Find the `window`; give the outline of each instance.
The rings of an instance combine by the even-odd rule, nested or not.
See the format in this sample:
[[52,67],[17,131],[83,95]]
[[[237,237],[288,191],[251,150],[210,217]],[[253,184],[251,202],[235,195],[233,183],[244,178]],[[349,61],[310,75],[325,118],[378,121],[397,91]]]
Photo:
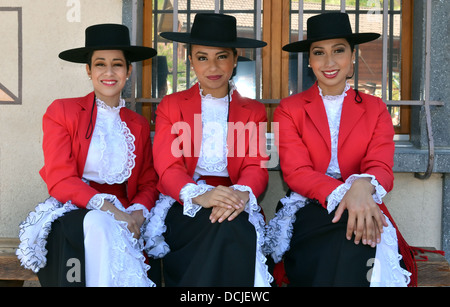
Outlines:
[[[345,1],[337,0],[291,0],[290,41],[306,38],[306,23],[308,18],[314,15],[330,11],[346,11],[349,15],[351,24],[354,32],[368,32],[385,33],[385,35],[374,41],[356,46],[356,60],[354,77],[348,82],[356,89],[372,94],[381,98],[387,103],[397,133],[405,136],[397,136],[398,140],[408,138],[409,128],[409,106],[396,106],[394,101],[410,99],[410,79],[402,80],[402,67],[409,71],[411,64],[406,61],[402,61],[403,57],[410,60],[411,48],[402,43],[404,34],[409,35],[411,29],[403,28],[402,11],[407,6],[409,1],[392,0],[388,1],[388,12],[384,12],[384,2],[379,0],[349,0]],[[312,72],[307,66],[307,54],[291,54],[289,58],[289,95],[309,88],[314,83],[315,78]],[[383,60],[387,60],[387,75],[383,76]],[[387,33],[383,30],[385,16],[387,19]],[[383,53],[383,48],[387,48],[387,54]],[[302,29],[299,33],[299,23]],[[412,9],[408,7],[408,11]]]
[[[357,89],[366,91],[383,98],[391,113],[398,139],[409,139],[410,105],[400,102],[411,99],[412,17],[412,1],[392,0],[388,1],[374,0],[200,0],[144,0],[144,29],[152,29],[150,45],[158,50],[158,57],[152,59],[151,70],[143,74],[143,80],[151,84],[151,92],[144,94],[143,112],[153,123],[156,104],[164,95],[189,88],[196,82],[195,75],[191,72],[184,45],[165,40],[158,35],[164,31],[190,31],[196,12],[219,12],[236,16],[238,25],[238,35],[253,38],[265,40],[269,45],[262,49],[247,49],[239,50],[242,62],[238,64],[238,75],[234,78],[239,90],[245,96],[258,99],[265,103],[270,121],[279,99],[308,88],[314,81],[312,73],[307,67],[306,54],[289,54],[281,50],[282,45],[306,36],[306,20],[311,16],[329,11],[344,11],[349,14],[354,32],[376,32],[384,34],[380,39],[357,47],[357,60],[355,76],[350,82]],[[240,78],[247,78],[245,83],[239,82]],[[154,104],[146,104],[149,100]]]
[[[166,40],[159,36],[159,33],[169,31],[189,32],[197,12],[217,12],[232,15],[237,18],[238,35],[250,38],[257,38],[261,31],[261,24],[260,13],[257,13],[260,1],[252,0],[247,1],[231,0],[206,1],[202,0],[155,0],[153,5],[154,39],[154,45],[158,52],[158,57],[153,61],[154,68],[153,78],[155,78],[152,96],[156,98],[160,98],[167,94],[187,89],[197,82],[195,74],[191,71],[185,45]],[[239,65],[234,80],[240,92],[245,96],[255,98],[260,95],[259,90],[260,76],[257,80],[257,56],[257,50],[249,49],[243,49],[239,51]]]

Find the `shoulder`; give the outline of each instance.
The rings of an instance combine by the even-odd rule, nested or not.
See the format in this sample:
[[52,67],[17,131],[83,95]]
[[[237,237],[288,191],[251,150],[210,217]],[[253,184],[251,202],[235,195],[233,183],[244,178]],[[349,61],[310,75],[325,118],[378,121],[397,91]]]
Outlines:
[[362,102],[359,104],[368,111],[375,112],[373,111],[383,112],[387,111],[387,106],[385,102],[380,98],[369,94],[364,93],[360,91],[356,92],[355,90],[352,90],[351,98],[353,99],[357,99],[355,95],[360,95]]
[[314,84],[313,86],[306,90],[296,94],[294,94],[281,100],[279,105],[286,107],[293,107],[297,108],[301,107],[310,102],[320,97],[319,90],[317,84]]
[[74,111],[78,109],[84,109],[88,108],[93,105],[93,103],[95,96],[94,92],[92,92],[87,95],[82,97],[66,98],[57,99],[52,102],[48,108],[48,111],[55,110],[60,110],[62,109],[68,111]]

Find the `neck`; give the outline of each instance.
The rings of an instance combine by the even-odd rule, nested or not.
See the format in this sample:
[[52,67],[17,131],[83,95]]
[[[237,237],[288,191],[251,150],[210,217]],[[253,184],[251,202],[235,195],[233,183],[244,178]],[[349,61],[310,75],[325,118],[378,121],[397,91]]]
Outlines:
[[113,108],[119,106],[120,100],[120,95],[118,96],[110,96],[112,97],[107,96],[97,95],[97,93],[96,92],[96,97],[102,101],[108,106]]
[[334,96],[341,95],[343,92],[346,86],[346,82],[344,82],[344,83],[331,86],[329,86],[322,84],[319,82],[318,81],[318,85],[321,89],[324,96]]
[[204,96],[210,95],[215,98],[222,98],[228,95],[229,87],[228,83],[226,86],[216,89],[206,89],[201,86],[201,84],[199,84],[200,88],[201,89]]

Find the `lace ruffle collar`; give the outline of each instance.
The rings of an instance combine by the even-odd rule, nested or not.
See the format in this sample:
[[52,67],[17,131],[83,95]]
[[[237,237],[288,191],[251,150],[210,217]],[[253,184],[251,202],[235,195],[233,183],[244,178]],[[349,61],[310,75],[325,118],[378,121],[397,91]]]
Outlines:
[[97,107],[105,110],[112,111],[118,111],[123,107],[125,107],[125,100],[122,98],[120,98],[119,103],[119,105],[115,107],[112,107],[108,105],[103,101],[100,99],[96,97],[96,101]]
[[[228,101],[228,95],[222,98],[217,98],[212,96],[211,94],[203,95],[203,88],[202,90],[201,85],[199,82],[199,92],[202,99],[215,100],[224,100]],[[230,80],[229,79],[230,91],[230,98],[232,99],[233,92],[237,89],[234,83],[234,81]]]
[[323,95],[322,89],[321,89],[319,85],[318,84],[319,93],[322,98],[322,99],[331,101],[335,100],[339,100],[342,99],[347,96],[347,94],[346,92],[351,88],[347,81],[346,80],[346,84],[344,89],[342,93],[343,94],[337,95]]

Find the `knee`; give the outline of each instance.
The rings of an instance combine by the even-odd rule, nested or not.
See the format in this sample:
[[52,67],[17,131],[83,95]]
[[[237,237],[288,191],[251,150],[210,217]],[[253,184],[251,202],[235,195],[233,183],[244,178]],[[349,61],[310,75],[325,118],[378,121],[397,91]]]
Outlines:
[[92,235],[96,237],[103,236],[107,236],[109,231],[107,230],[112,228],[111,227],[114,222],[114,217],[105,212],[97,210],[92,210],[87,213],[84,219],[83,224],[83,228],[85,237]]

